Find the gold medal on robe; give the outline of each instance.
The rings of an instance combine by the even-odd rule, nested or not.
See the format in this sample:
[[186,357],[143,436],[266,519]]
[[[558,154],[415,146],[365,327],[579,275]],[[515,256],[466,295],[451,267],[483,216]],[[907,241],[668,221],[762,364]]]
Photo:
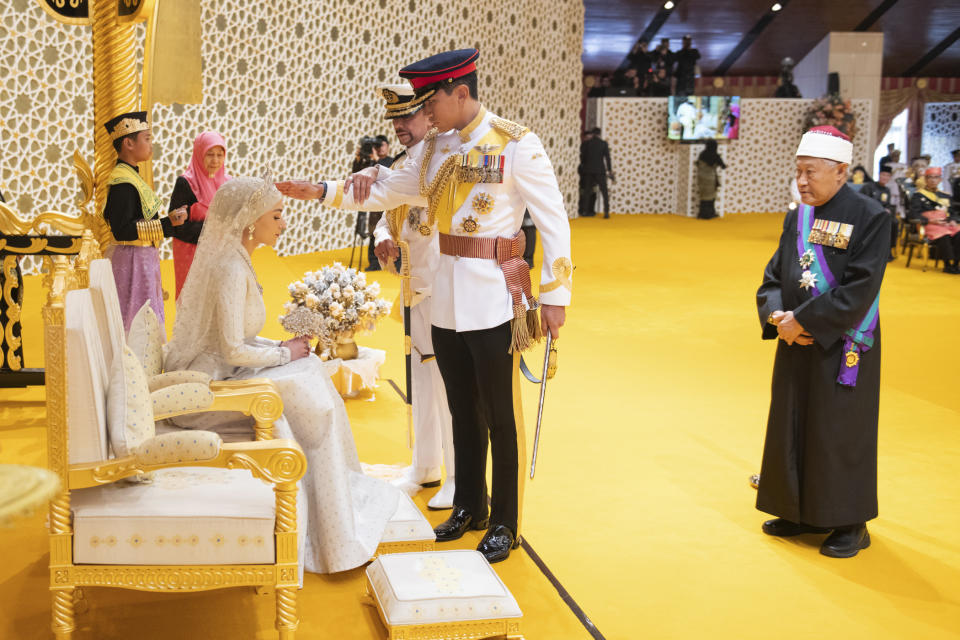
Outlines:
[[851,347],[850,350],[845,353],[845,363],[847,368],[852,368],[858,365],[859,361],[859,354],[855,348]]
[[431,227],[425,224],[421,224],[418,228],[419,233],[424,236],[427,236],[431,235]]

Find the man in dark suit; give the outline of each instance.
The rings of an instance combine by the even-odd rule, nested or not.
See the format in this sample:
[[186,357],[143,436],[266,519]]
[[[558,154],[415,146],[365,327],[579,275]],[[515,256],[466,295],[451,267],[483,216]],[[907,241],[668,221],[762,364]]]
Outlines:
[[895,150],[895,143],[887,143],[887,154],[880,159],[879,164],[878,174],[883,171],[883,167],[888,165],[892,162],[897,162],[892,157]]
[[581,199],[582,206],[579,215],[589,217],[595,215],[596,194],[593,187],[598,187],[603,199],[604,218],[609,218],[609,198],[607,184],[607,178],[614,179],[608,144],[600,138],[601,128],[595,128],[590,131],[590,135],[581,143],[580,166],[582,182],[582,187],[586,197]]
[[892,195],[888,185],[892,175],[891,168],[887,165],[881,165],[876,181],[869,181],[863,184],[860,190],[860,194],[877,201],[891,217],[892,222],[891,229],[891,253],[887,261],[894,261],[896,254],[896,247],[899,234],[899,219],[892,201]]

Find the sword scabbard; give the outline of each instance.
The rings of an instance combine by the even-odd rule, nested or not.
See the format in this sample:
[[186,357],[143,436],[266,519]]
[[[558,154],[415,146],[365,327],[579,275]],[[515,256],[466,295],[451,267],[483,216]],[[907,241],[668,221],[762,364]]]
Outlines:
[[534,478],[537,460],[539,441],[540,437],[547,381],[553,375],[550,375],[550,364],[551,356],[556,364],[556,352],[553,342],[552,335],[548,329],[546,336],[546,342],[539,400],[536,427],[532,453],[531,457],[530,480]]

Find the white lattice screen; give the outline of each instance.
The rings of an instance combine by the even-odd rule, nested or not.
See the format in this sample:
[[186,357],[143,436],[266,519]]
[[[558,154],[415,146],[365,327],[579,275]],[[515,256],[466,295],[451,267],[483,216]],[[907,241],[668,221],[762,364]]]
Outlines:
[[[667,98],[598,98],[594,107],[595,121],[603,130],[603,137],[609,144],[617,182],[610,185],[611,211],[621,213],[678,213],[677,183],[689,169],[686,155],[677,152],[679,144],[667,139]],[[721,194],[724,213],[743,213],[785,211],[789,200],[789,185],[794,173],[794,155],[802,133],[803,117],[812,100],[744,99],[741,103],[740,139],[723,144],[723,158],[728,167],[721,172]],[[866,131],[873,123],[870,100],[852,100],[859,130]],[[866,136],[861,134],[854,139],[854,163],[870,167],[872,150],[868,150]]]
[[[481,99],[492,111],[528,126],[540,135],[556,168],[569,214],[576,212],[583,6],[578,0],[499,0],[483,3],[466,0],[320,0],[249,2],[242,0],[202,0],[204,102],[200,105],[159,106],[155,111],[155,190],[168,198],[177,175],[187,166],[195,135],[208,128],[220,131],[228,142],[228,170],[235,175],[256,174],[269,167],[279,177],[342,177],[348,172],[357,139],[363,134],[389,134],[399,152],[390,124],[381,119],[381,101],[372,90],[377,83],[400,80],[395,72],[406,64],[441,50],[474,46],[481,50],[479,62]],[[0,188],[23,216],[30,217],[45,210],[71,211],[80,189],[69,160],[76,149],[92,163],[92,47],[89,27],[58,24],[32,0],[4,0],[0,5]],[[277,248],[282,255],[344,247],[352,234],[351,215],[299,202],[287,204],[289,228]]]
[[921,147],[922,153],[930,154],[932,165],[937,166],[943,166],[953,161],[951,151],[960,148],[960,102],[948,102],[944,103],[929,103],[925,105],[925,113]]

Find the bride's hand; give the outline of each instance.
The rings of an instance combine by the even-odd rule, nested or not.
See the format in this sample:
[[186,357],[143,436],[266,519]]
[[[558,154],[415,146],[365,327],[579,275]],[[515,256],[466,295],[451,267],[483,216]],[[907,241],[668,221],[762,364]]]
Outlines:
[[310,352],[309,342],[310,338],[309,336],[301,336],[285,341],[281,342],[281,346],[287,347],[290,351],[291,356],[290,361],[292,362],[308,356]]
[[297,180],[293,181],[279,182],[275,183],[276,188],[285,196],[302,200],[319,199],[323,194],[323,186],[306,181]]

